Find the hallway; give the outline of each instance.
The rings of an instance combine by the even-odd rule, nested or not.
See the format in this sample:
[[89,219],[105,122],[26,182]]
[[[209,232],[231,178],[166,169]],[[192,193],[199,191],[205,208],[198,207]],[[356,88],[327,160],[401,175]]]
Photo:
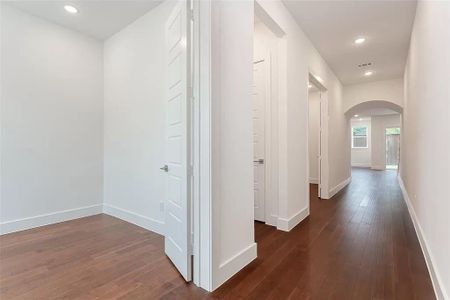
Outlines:
[[58,1],[3,0],[0,4],[0,131],[0,300],[13,299],[170,299],[275,299],[348,300],[385,299],[450,300],[450,203],[447,188],[450,184],[450,31],[450,0],[436,1],[415,0],[395,1],[234,0]]
[[424,258],[396,178],[396,171],[376,171],[354,168],[352,172],[352,182],[346,189],[329,200],[318,200],[316,186],[312,184],[310,217],[288,233],[279,231],[256,222],[256,240],[258,244],[258,258],[216,291],[212,295],[232,299],[415,299],[435,299],[433,289]]

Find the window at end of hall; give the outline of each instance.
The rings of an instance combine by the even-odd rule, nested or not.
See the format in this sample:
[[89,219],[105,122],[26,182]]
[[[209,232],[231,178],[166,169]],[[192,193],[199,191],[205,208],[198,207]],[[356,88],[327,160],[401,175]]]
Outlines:
[[368,148],[368,127],[366,126],[354,126],[356,127],[352,127],[352,148]]

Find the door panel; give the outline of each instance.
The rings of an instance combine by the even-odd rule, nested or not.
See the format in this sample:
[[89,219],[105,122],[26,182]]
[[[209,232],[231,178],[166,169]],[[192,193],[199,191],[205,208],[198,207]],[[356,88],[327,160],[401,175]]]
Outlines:
[[187,30],[187,2],[183,1],[175,7],[166,24],[167,54],[168,62],[167,105],[167,138],[166,147],[167,197],[165,215],[165,252],[186,280],[191,281],[191,252],[190,229],[190,177],[188,173],[189,159],[189,106],[188,83],[189,66],[186,43],[188,37]]
[[254,64],[254,80],[253,103],[253,122],[254,162],[254,215],[255,220],[265,222],[265,114],[266,92],[266,62],[263,60]]

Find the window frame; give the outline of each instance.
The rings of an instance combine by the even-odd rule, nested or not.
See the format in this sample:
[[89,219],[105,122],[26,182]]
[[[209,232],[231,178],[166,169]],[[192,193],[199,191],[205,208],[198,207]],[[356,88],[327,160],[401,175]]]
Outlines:
[[[367,125],[355,125],[351,127],[351,145],[352,149],[368,149],[369,147],[369,129]],[[366,146],[362,147],[354,146],[354,128],[365,128],[366,130],[366,135],[364,136],[356,136],[359,137],[365,137],[366,139]]]

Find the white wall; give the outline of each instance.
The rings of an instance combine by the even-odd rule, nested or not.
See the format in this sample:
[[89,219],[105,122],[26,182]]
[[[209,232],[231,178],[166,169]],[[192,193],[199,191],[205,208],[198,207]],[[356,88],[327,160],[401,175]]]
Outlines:
[[[328,100],[328,108],[325,108],[324,120],[329,132],[323,144],[323,164],[327,166],[328,182],[323,182],[325,196],[340,188],[341,184],[350,178],[350,150],[348,146],[349,138],[349,123],[344,114],[341,84],[295,21],[282,2],[261,0],[256,3],[274,20],[285,34],[280,40],[279,60],[279,135],[279,218],[280,226],[288,230],[309,214],[309,175],[307,170],[308,156],[308,144],[306,143],[308,126],[308,94],[307,85],[310,73],[319,78],[328,91],[325,96]],[[328,151],[328,145],[333,146],[333,151]]]
[[403,78],[398,78],[396,79],[391,79],[387,80],[364,83],[349,85],[344,86],[344,110],[346,111],[352,107],[363,102],[369,101],[380,100],[391,102],[400,106],[403,106]]
[[437,293],[439,299],[450,299],[450,232],[449,219],[450,205],[448,188],[450,184],[450,87],[449,83],[450,73],[450,2],[440,1],[419,1],[418,3],[407,64],[405,72],[405,104],[403,120],[403,128],[401,164],[401,174],[407,193],[411,211],[425,255]]
[[254,34],[253,38],[254,44],[253,52],[255,61],[270,56],[272,57],[270,58],[276,60],[277,44],[278,39],[274,33],[261,21],[259,21],[254,24]]
[[165,22],[176,2],[166,1],[105,41],[104,49],[104,195],[105,211],[159,233],[163,233],[165,189],[166,174],[159,169],[165,162],[166,122],[166,78],[167,74],[165,28]]
[[309,154],[309,182],[317,184],[319,181],[319,167],[318,158],[319,152],[320,118],[320,92],[317,91],[313,92],[309,92],[309,108],[309,124],[308,122],[309,130],[308,136]]
[[2,232],[14,231],[101,212],[102,194],[103,117],[102,68],[102,46],[101,42],[27,14],[2,4],[1,21],[1,182],[1,214]]
[[373,116],[371,120],[371,134],[372,138],[371,149],[371,168],[378,170],[384,170],[386,166],[386,128],[395,127],[401,127],[401,123],[400,114],[395,115],[377,116]]
[[212,19],[211,30],[211,65],[212,147],[211,151],[212,175],[212,269],[213,289],[217,287],[256,257],[256,245],[254,241],[254,202],[253,179],[253,144],[252,111],[253,47],[254,8],[252,1],[211,1]]
[[[368,148],[351,148],[351,165],[354,167],[367,167],[367,168],[371,167],[371,163],[372,157],[371,153],[372,151],[372,144],[371,139],[372,141],[371,117],[367,118],[362,118],[362,120],[358,119],[351,119],[351,127],[362,126],[367,126],[368,130]],[[349,143],[350,147],[351,147],[351,142]]]

